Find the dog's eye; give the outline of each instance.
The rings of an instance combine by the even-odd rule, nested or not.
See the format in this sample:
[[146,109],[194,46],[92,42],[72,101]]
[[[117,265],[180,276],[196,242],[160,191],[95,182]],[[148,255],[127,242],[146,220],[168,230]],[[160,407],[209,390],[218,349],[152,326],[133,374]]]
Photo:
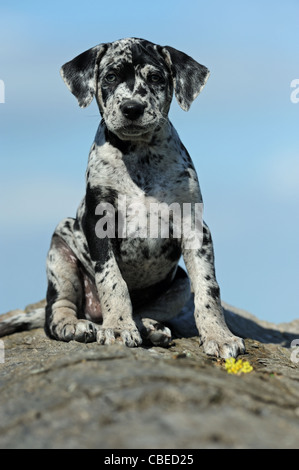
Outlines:
[[151,83],[156,83],[154,84],[163,83],[164,81],[164,79],[162,75],[155,73],[153,73],[148,76],[148,81]]
[[109,83],[114,83],[117,79],[117,75],[114,73],[110,73],[105,76],[105,80]]

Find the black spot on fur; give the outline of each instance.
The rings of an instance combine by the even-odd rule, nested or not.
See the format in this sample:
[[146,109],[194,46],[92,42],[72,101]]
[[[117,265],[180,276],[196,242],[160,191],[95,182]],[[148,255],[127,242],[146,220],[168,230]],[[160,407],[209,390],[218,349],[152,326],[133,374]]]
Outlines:
[[45,332],[48,337],[52,337],[52,335],[50,329],[50,325],[52,321],[52,305],[56,302],[58,295],[58,293],[53,283],[49,280],[48,283],[47,293],[46,297],[47,303],[45,310],[46,317],[45,322]]
[[220,294],[220,290],[219,286],[213,286],[215,287],[210,287],[208,290],[208,294],[215,300],[219,298]]
[[145,97],[147,93],[146,89],[143,87],[141,86],[143,85],[139,85],[139,86],[136,91],[136,94],[142,97]]
[[97,237],[95,229],[96,229],[96,224],[100,217],[95,214],[96,207],[101,202],[107,202],[114,205],[118,194],[110,188],[103,189],[100,187],[91,188],[89,184],[87,186],[85,200],[85,211],[82,218],[82,225],[84,233],[88,242],[88,246],[90,254],[92,260],[97,262],[101,266],[109,257],[109,245],[107,237],[105,238],[101,238]]
[[74,224],[73,228],[74,228],[75,231],[79,231],[81,230],[78,219],[76,217]]
[[126,84],[130,91],[133,91],[135,84],[135,69],[133,65],[134,64],[127,63],[123,63],[120,72],[121,81],[126,83]]
[[105,133],[106,141],[110,143],[111,145],[119,150],[125,155],[129,154],[133,149],[130,141],[125,141],[120,139],[114,134],[106,128],[105,129]]

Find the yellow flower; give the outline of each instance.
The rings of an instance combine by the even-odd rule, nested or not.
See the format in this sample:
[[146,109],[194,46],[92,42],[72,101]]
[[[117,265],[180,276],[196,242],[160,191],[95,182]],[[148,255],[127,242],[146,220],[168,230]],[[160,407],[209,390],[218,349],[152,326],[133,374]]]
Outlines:
[[226,371],[230,374],[234,374],[239,375],[242,373],[247,373],[252,372],[253,368],[248,361],[245,361],[241,359],[237,360],[237,362],[235,358],[228,358],[225,363],[225,367]]

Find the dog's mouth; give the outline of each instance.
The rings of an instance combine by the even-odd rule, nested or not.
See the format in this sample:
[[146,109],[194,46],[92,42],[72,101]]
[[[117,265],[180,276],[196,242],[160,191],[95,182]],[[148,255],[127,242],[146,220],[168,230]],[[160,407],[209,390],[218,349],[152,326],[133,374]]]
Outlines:
[[120,137],[125,138],[136,138],[147,135],[151,130],[152,132],[152,126],[144,126],[133,124],[135,125],[128,125],[120,127],[117,131],[117,133]]

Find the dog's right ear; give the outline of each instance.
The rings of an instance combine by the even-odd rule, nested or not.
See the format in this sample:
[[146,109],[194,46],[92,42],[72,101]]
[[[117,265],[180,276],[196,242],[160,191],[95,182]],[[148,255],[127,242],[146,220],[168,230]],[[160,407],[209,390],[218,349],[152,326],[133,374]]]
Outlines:
[[80,107],[87,107],[91,102],[96,91],[96,85],[99,63],[107,48],[107,44],[100,44],[82,53],[62,66],[60,72],[63,79],[69,89],[77,99]]

